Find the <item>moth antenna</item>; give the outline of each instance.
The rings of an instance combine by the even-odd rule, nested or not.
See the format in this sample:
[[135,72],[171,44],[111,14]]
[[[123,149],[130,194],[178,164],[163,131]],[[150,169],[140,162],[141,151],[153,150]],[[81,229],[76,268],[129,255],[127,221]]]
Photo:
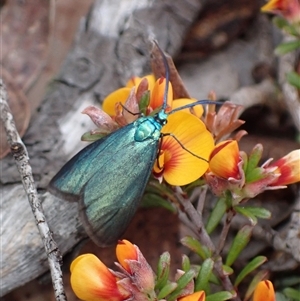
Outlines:
[[167,105],[167,100],[169,87],[170,77],[170,71],[166,56],[165,55],[163,51],[159,46],[157,42],[157,41],[154,40],[154,42],[158,49],[161,54],[163,61],[164,66],[165,68],[165,72],[166,84],[164,94],[163,104],[162,109],[165,110]]

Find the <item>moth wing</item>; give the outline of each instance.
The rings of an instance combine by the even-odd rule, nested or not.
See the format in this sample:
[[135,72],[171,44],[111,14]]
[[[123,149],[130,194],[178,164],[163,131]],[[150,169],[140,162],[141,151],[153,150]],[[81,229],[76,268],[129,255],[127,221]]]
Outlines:
[[61,198],[68,200],[79,200],[80,194],[83,188],[89,180],[93,177],[95,173],[102,168],[101,166],[107,161],[112,160],[115,144],[122,145],[126,145],[134,142],[133,135],[135,128],[133,124],[129,124],[128,126],[124,127],[113,133],[88,145],[68,161],[53,178],[49,183],[48,190],[53,194]]
[[145,140],[147,141],[115,145],[107,161],[101,163],[101,167],[87,183],[83,189],[80,201],[80,216],[86,231],[96,244],[103,246],[107,246],[116,242],[124,232],[136,211],[139,202],[143,194],[151,173],[157,152],[158,144],[158,140]]

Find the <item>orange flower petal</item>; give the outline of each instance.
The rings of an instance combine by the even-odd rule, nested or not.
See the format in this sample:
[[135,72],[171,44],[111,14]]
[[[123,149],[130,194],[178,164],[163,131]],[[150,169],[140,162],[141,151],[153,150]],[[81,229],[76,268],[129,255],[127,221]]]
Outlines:
[[275,10],[273,9],[278,9],[278,6],[282,0],[271,0],[262,7],[261,6],[261,11],[264,12],[269,12]]
[[113,116],[115,116],[115,107],[116,103],[121,102],[122,104],[126,104],[125,103],[130,94],[131,88],[125,87],[123,87],[109,94],[104,100],[102,106],[103,111],[105,111],[108,115]]
[[[156,81],[154,86],[152,90],[151,89],[150,103],[149,105],[153,110],[162,106],[163,105],[165,92],[166,80],[165,78],[161,78]],[[171,83],[169,81],[169,86],[168,90],[167,101],[168,106],[172,106],[171,105],[173,98],[173,92]]]
[[122,266],[122,267],[128,271],[130,271],[130,269],[127,260],[137,260],[137,251],[135,247],[132,243],[127,240],[122,240],[118,242],[116,249],[116,255],[119,262]]
[[267,280],[263,281],[260,281],[256,287],[254,293],[253,297],[253,301],[275,301],[275,295],[273,285],[271,281]]
[[279,168],[274,172],[277,172],[281,174],[277,180],[276,183],[273,183],[272,186],[278,186],[290,184],[298,182],[300,182],[300,149],[291,152],[287,155],[270,165],[270,167],[276,166]]
[[[210,154],[214,146],[213,138],[210,132],[206,128],[203,122],[194,115],[179,111],[168,116],[168,123],[162,128],[162,133],[167,134],[171,133],[173,136],[166,136],[162,138],[162,148],[164,156],[163,177],[169,184],[182,186],[191,183],[203,175],[208,168],[208,164],[205,160],[208,160]],[[196,156],[203,158],[204,160],[202,160]]]
[[116,279],[107,268],[95,255],[91,254],[85,254],[76,258],[72,263],[70,268],[71,272],[71,285],[74,292],[79,299],[86,301],[104,301],[108,300],[117,301],[124,300],[124,295],[121,295],[116,283]]
[[270,12],[276,14],[282,15],[285,18],[290,22],[292,23],[296,23],[300,21],[300,4],[299,0],[271,0],[262,7],[261,10],[263,12]]
[[[177,99],[173,100],[172,105],[172,110],[183,106],[186,105],[194,103],[197,100],[193,98],[192,99],[186,98],[179,98],[181,99]],[[188,108],[183,110],[180,111],[182,112],[191,113],[200,118],[203,114],[204,110],[202,105],[197,105],[189,109]]]
[[142,77],[133,77],[127,82],[126,87],[132,88],[133,86],[138,87],[138,86],[143,79],[146,78],[148,81],[148,87],[151,92],[153,88],[156,80],[154,76],[155,75],[150,74],[150,75],[145,76],[141,78]]
[[220,143],[215,147],[211,155],[209,165],[210,169],[216,176],[227,179],[231,177],[236,178],[239,176],[238,164],[240,160],[238,144],[236,140],[228,140]]
[[205,301],[205,292],[203,291],[199,291],[197,292],[196,292],[192,294],[185,296],[179,299],[181,301]]

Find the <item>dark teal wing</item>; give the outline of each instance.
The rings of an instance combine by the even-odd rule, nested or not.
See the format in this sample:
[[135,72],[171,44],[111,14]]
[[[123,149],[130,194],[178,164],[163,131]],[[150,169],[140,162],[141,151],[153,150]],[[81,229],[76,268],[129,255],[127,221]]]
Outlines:
[[133,123],[107,136],[90,144],[78,153],[64,165],[58,173],[54,177],[49,184],[48,190],[53,194],[67,200],[78,200],[82,189],[98,170],[101,166],[102,162],[102,158],[108,160],[108,157],[112,157],[111,153],[115,144],[134,143],[133,138],[129,139],[134,131]]
[[156,157],[158,145],[158,140],[148,139],[142,142],[136,142],[134,139],[135,128],[134,124],[129,124],[108,136],[93,143],[82,150],[65,165],[51,181],[49,185],[49,190],[54,194],[63,198],[71,200],[80,200],[80,214],[83,225],[90,237],[100,246],[106,246],[115,242],[123,234],[134,214],[144,191],[152,170],[153,164]]
[[89,235],[98,245],[103,246],[111,245],[118,240],[126,229],[136,211],[139,202],[143,194],[152,170],[157,151],[157,143],[151,143],[151,139],[143,142],[137,142],[133,145],[127,144],[125,148],[116,146],[109,160],[104,163],[99,171],[88,182],[84,188],[80,203],[80,215],[85,229]]

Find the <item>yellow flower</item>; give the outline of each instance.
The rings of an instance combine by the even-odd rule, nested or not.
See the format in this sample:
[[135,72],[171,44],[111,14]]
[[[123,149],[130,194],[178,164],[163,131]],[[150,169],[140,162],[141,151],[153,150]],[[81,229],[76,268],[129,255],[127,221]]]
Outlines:
[[268,280],[264,280],[266,281],[260,281],[256,287],[254,293],[253,297],[253,301],[275,301],[275,294],[272,282]]
[[192,294],[185,296],[179,299],[179,301],[205,301],[205,292],[203,291],[199,291],[197,292],[196,292]]
[[283,186],[294,183],[299,182],[300,182],[300,149],[291,152],[277,161],[271,164],[266,169],[276,167],[278,168],[273,172],[279,174],[281,174],[280,175],[272,185],[273,186]]
[[[214,146],[213,138],[210,132],[206,128],[203,122],[199,119],[203,113],[203,108],[200,104],[190,109],[184,109],[169,115],[167,119],[167,123],[162,129],[162,141],[160,145],[160,152],[159,157],[154,167],[154,175],[161,180],[163,177],[168,184],[181,186],[188,184],[196,180],[203,175],[208,168],[208,158]],[[157,80],[154,85],[150,84],[151,79],[147,78],[130,81],[126,88],[122,88],[112,93],[104,100],[103,107],[104,111],[111,115],[115,115],[115,120],[119,125],[123,125],[133,121],[138,118],[138,115],[133,115],[116,104],[120,101],[129,111],[134,112],[138,106],[139,99],[146,89],[150,91],[148,108],[146,110],[146,115],[154,111],[160,110],[166,101],[166,106],[165,110],[168,111],[190,104],[196,101],[195,99],[182,98],[173,100],[172,84],[169,81],[167,100],[165,97],[166,79],[162,77]],[[127,90],[135,84],[139,85],[135,90],[135,95]],[[125,102],[123,98],[126,93],[129,95]],[[111,111],[114,107],[115,113]],[[141,89],[140,85],[145,85]],[[148,81],[148,84],[144,84]]]
[[196,180],[203,175],[208,168],[208,162],[209,156],[214,146],[214,141],[212,136],[200,119],[193,115],[180,111],[172,114],[168,117],[168,123],[163,127],[162,132],[163,134],[167,134],[171,133],[172,135],[163,136],[161,146],[159,158],[154,165],[154,174],[157,176],[162,176],[169,184],[181,186],[188,184]]
[[[183,105],[191,104],[197,101],[195,98],[187,99],[189,98],[179,98],[181,99],[177,99],[173,100],[171,107],[172,107],[172,110],[178,108],[185,106]],[[193,107],[181,110],[179,111],[182,112],[191,113],[199,118],[203,115],[204,110],[202,105],[197,105]]]
[[116,114],[116,104],[121,102],[124,106],[126,102],[126,101],[129,97],[132,88],[135,87],[135,91],[137,91],[139,86],[144,79],[148,80],[147,81],[147,85],[146,89],[153,90],[155,79],[153,75],[148,75],[142,78],[138,77],[133,77],[127,82],[126,86],[116,90],[109,94],[104,100],[102,106],[103,111],[107,113],[107,114],[111,116],[115,116]]
[[156,80],[155,79],[154,75],[150,74],[143,77],[142,78],[134,76],[127,82],[126,87],[132,88],[133,87],[138,87],[142,80],[146,79],[148,83],[148,89],[151,91],[153,88]]
[[231,178],[238,179],[240,178],[238,164],[240,161],[239,149],[238,144],[236,140],[229,140],[218,143],[215,147],[210,157],[209,165],[210,171],[214,173],[218,177],[225,179]]
[[71,272],[71,285],[74,292],[79,299],[86,301],[105,301],[109,300],[114,301],[119,301],[124,300],[129,296],[121,293],[118,287],[116,278],[109,270],[95,255],[91,254],[85,254],[76,258],[72,263],[70,268]]
[[117,244],[116,251],[116,255],[118,260],[121,265],[125,270],[130,271],[130,268],[128,264],[128,260],[138,260],[137,251],[135,247],[132,243],[127,240],[122,240]]
[[155,285],[154,274],[152,269],[137,246],[126,240],[120,240],[116,248],[116,255],[118,260],[120,264],[126,271],[126,272],[130,274],[131,279],[134,283],[136,288],[141,292],[150,295],[154,295],[154,289]]

